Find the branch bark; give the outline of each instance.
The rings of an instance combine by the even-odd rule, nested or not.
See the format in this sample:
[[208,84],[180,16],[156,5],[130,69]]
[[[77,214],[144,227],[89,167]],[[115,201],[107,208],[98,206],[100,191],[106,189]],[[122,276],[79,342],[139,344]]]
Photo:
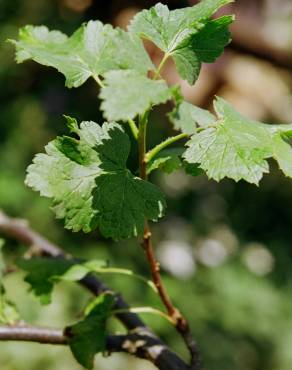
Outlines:
[[[112,352],[127,352],[141,358],[149,360],[161,370],[192,370],[181,358],[167,347],[144,323],[137,314],[130,312],[116,314],[117,317],[130,332],[125,336],[108,336],[109,346]],[[60,258],[71,257],[58,247],[30,228],[27,221],[10,217],[0,210],[0,234],[17,241],[27,246],[36,248],[45,255]],[[26,340],[21,338],[30,332],[32,336],[30,341],[42,343],[61,344],[66,343],[56,343],[41,341],[44,338],[62,341],[60,331],[52,329],[35,328],[25,332],[25,327],[8,327],[2,326],[0,329],[0,340]],[[99,295],[104,291],[113,291],[101,281],[94,276],[90,275],[81,280],[79,283],[95,295]],[[120,310],[130,308],[121,295],[117,294],[115,309]],[[144,345],[138,346],[135,352],[129,349],[126,351],[123,345],[130,348],[132,342],[136,343],[138,339],[142,339],[141,336],[143,336]],[[48,330],[46,332],[41,330]]]
[[[110,335],[107,337],[106,344],[107,351],[110,353],[124,352],[137,357],[151,361],[154,364],[161,370],[178,370],[185,369],[185,364],[181,361],[180,363],[175,355],[164,346],[156,337],[151,335],[148,330],[144,330],[140,329],[126,335]],[[0,341],[14,341],[33,342],[42,344],[61,345],[68,345],[68,339],[62,329],[57,329],[41,327],[37,327],[28,325],[20,325],[14,326],[2,325],[0,328]]]

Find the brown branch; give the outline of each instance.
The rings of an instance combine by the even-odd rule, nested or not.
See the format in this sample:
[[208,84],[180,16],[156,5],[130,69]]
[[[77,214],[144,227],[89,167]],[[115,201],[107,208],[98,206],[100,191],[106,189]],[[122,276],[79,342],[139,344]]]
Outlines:
[[[186,319],[178,309],[173,304],[163,283],[160,272],[160,265],[156,258],[152,242],[152,233],[148,221],[145,220],[144,232],[142,246],[145,252],[150,269],[153,282],[157,289],[161,301],[165,307],[168,314],[175,323],[176,329],[181,335],[190,353],[191,359],[191,369],[196,370],[200,370],[201,366],[198,348],[195,340],[192,334],[188,323]],[[147,181],[146,145],[146,131],[149,112],[146,112],[141,118],[139,126],[138,145],[139,143],[139,161],[140,179]]]
[[[168,348],[151,330],[146,327],[144,323],[137,314],[130,312],[116,314],[117,317],[130,332],[130,337],[120,336],[110,336],[108,339],[113,352],[121,352],[117,349],[122,348],[123,337],[126,346],[131,344],[137,335],[147,337],[144,338],[145,344],[137,349],[135,353],[128,351],[130,353],[138,357],[147,359],[155,364],[161,370],[190,370],[190,367],[177,355]],[[5,213],[0,211],[0,233],[21,243],[29,247],[33,246],[46,255],[59,258],[67,256],[59,247],[52,243],[30,228],[28,223],[23,220],[9,217]],[[89,275],[81,280],[80,284],[86,288],[96,296],[106,291],[113,291],[93,275]],[[120,294],[116,294],[116,300],[115,309],[127,309],[129,306]],[[0,341],[3,335],[9,335],[5,327],[0,327]],[[18,338],[22,338],[20,328],[16,328],[14,334],[18,333]],[[37,338],[37,331],[34,331],[34,338]],[[57,331],[54,334],[58,336],[61,333]],[[46,333],[54,335],[51,331]],[[37,339],[31,341],[40,342]],[[23,332],[25,327],[21,327]],[[17,339],[21,341],[26,339]],[[9,340],[4,338],[1,340]]]
[[18,341],[35,342],[45,344],[51,344],[60,345],[67,344],[67,339],[63,333],[63,330],[55,329],[40,327],[36,327],[24,325],[11,326],[6,325],[4,326],[0,326],[0,341]]
[[[150,361],[162,370],[179,370],[183,369],[187,370],[186,366],[182,361],[178,362],[177,357],[171,352],[154,336],[153,336],[146,330],[139,329],[126,335],[108,335],[106,341],[106,348],[109,353],[122,352]],[[68,345],[68,338],[61,329],[57,329],[38,327],[27,325],[22,325],[12,326],[4,325],[0,327],[0,341],[16,341],[33,342],[42,344],[61,345]]]

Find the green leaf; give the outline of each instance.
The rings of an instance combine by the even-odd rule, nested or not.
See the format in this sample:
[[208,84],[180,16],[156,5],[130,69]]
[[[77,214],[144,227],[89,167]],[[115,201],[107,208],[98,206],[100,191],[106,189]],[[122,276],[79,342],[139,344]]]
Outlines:
[[200,71],[202,62],[211,63],[215,61],[223,52],[225,47],[231,40],[231,35],[227,27],[232,23],[234,18],[231,16],[223,16],[223,17],[213,20],[208,21],[202,29],[185,40],[182,46],[172,54],[178,71],[181,77],[186,80],[192,85],[198,78]]
[[215,61],[223,52],[225,47],[231,40],[231,35],[227,27],[234,21],[234,16],[223,16],[213,20],[208,21],[203,29],[199,32],[193,35],[190,39],[190,46],[192,50],[194,50],[198,58],[202,62],[211,63]]
[[51,301],[51,296],[54,285],[54,280],[51,278],[55,276],[60,276],[64,274],[73,264],[74,266],[74,261],[68,260],[62,258],[38,257],[34,257],[30,259],[19,259],[16,264],[23,270],[27,272],[25,280],[30,286],[32,291],[37,298],[39,298],[42,304],[49,304]]
[[195,106],[193,104],[183,101],[170,113],[168,115],[176,130],[179,130],[186,134],[191,135],[197,132],[197,126],[204,126],[212,124],[216,119],[216,117],[208,111]]
[[147,173],[149,174],[153,171],[159,169],[160,169],[169,174],[176,170],[180,169],[182,167],[182,163],[181,156],[183,152],[183,148],[170,148],[172,149],[167,149],[163,150],[156,155],[147,165]]
[[[224,46],[230,41],[230,35],[227,27],[232,22],[233,18],[229,16],[223,17],[213,21],[209,21],[209,18],[221,7],[233,1],[231,0],[204,0],[195,6],[176,10],[170,11],[167,6],[159,3],[150,9],[142,11],[135,16],[129,27],[130,32],[138,35],[153,42],[162,50],[166,53],[167,57],[172,55],[180,76],[192,85],[198,77],[202,62],[214,61],[223,51]],[[204,39],[209,36],[208,40]]]
[[184,157],[188,163],[200,164],[200,167],[205,170],[208,176],[218,181],[225,177],[233,179],[236,181],[243,179],[248,182],[258,184],[264,173],[269,172],[268,158],[273,158],[278,161],[280,167],[287,176],[292,177],[292,150],[289,144],[287,143],[285,134],[291,132],[292,125],[269,125],[247,119],[234,110],[231,105],[219,97],[215,103],[215,109],[218,116],[218,120],[214,126],[205,129],[201,132],[193,135],[191,139],[187,144],[188,148],[185,153]]
[[109,294],[103,294],[98,297],[95,300],[88,315],[81,321],[67,328],[65,332],[68,338],[70,348],[74,356],[79,363],[87,369],[92,369],[94,364],[94,358],[95,354],[106,351],[106,322],[111,313],[112,308],[114,304],[114,296]]
[[18,63],[31,59],[41,64],[55,68],[66,77],[66,87],[77,87],[81,85],[91,76],[96,77],[103,75],[106,71],[121,69],[133,69],[145,75],[149,70],[154,68],[139,38],[120,29],[114,29],[109,25],[104,25],[98,21],[91,21],[83,25],[70,37],[58,31],[50,31],[44,26],[27,26],[19,30],[19,41],[12,41],[16,47],[16,59]]
[[105,86],[100,93],[100,97],[103,101],[101,105],[101,108],[104,112],[105,117],[110,121],[126,121],[135,118],[138,114],[142,114],[153,105],[161,104],[172,98],[172,90],[168,88],[164,81],[155,81],[141,75],[134,71],[110,71],[105,76]]
[[26,184],[46,197],[53,198],[53,208],[58,219],[65,219],[65,227],[74,231],[90,232],[97,227],[105,237],[111,237],[115,239],[121,239],[142,234],[145,219],[156,221],[160,217],[162,217],[165,206],[164,196],[157,187],[136,177],[125,167],[130,151],[130,141],[120,125],[106,123],[101,127],[93,122],[82,122],[78,131],[79,140],[64,136],[49,143],[46,147],[46,154],[38,154],[28,169]]

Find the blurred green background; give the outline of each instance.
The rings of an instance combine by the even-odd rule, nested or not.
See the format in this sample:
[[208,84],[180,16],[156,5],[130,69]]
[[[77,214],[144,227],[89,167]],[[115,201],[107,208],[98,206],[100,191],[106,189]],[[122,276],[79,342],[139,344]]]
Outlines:
[[[165,281],[174,300],[190,320],[201,350],[206,370],[292,370],[292,181],[284,177],[271,161],[271,173],[262,180],[259,188],[242,182],[223,181],[219,184],[207,180],[205,176],[192,178],[178,171],[171,175],[153,174],[153,180],[166,192],[168,199],[168,212],[160,225],[154,225],[154,238]],[[28,219],[33,227],[54,242],[78,256],[89,258],[106,258],[113,266],[126,267],[147,276],[148,270],[137,241],[131,240],[117,244],[103,239],[97,232],[86,236],[65,231],[61,222],[55,220],[48,201],[24,186],[25,170],[35,153],[42,151],[44,145],[58,134],[66,132],[62,113],[84,120],[102,121],[95,82],[89,81],[79,89],[65,90],[63,76],[50,69],[31,63],[16,66],[12,47],[4,40],[17,37],[18,28],[27,24],[43,24],[70,34],[85,20],[98,19],[124,27],[137,10],[155,4],[155,1],[87,0],[0,0],[0,100],[0,207],[10,215]],[[210,108],[214,93],[223,96],[249,117],[275,123],[292,122],[292,0],[237,0],[225,13],[235,12],[237,20],[233,27],[234,41],[214,66],[204,66],[200,79],[194,88],[179,80],[171,63],[165,67],[165,78],[171,83],[180,83],[187,100],[206,108]],[[20,272],[5,277],[5,286],[11,299],[17,303],[23,319],[31,323],[60,327],[75,321],[79,312],[88,301],[89,295],[79,287],[63,284],[57,287],[52,304],[43,308],[29,292]],[[2,343],[0,345],[0,370],[80,370],[67,349],[33,344]],[[160,305],[157,298],[138,283],[127,278],[107,277],[107,281],[134,305]],[[147,362],[135,360],[126,355],[116,355],[109,358],[96,357],[96,369],[127,370],[154,369]],[[152,136],[148,145],[153,145],[166,135],[172,134],[172,127],[163,115],[172,108],[167,105],[153,112],[151,119]],[[171,327],[160,319],[144,316],[145,320],[177,351],[186,356],[182,342]],[[8,260],[16,253],[23,252],[24,248],[7,239],[5,249]],[[196,1],[174,1],[164,1],[172,8],[191,5]],[[154,61],[159,60],[161,54],[151,45],[147,47]],[[135,169],[136,165],[134,148],[131,166]]]

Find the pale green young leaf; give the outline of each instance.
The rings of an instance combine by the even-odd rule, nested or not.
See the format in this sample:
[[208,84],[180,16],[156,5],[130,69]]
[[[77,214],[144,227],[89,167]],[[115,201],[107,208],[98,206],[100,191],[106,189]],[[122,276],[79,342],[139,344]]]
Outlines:
[[218,120],[214,126],[207,128],[199,133],[193,135],[191,139],[187,144],[188,148],[185,153],[184,157],[188,163],[198,163],[202,169],[204,169],[209,177],[219,181],[224,177],[228,177],[237,181],[243,179],[248,182],[258,184],[264,173],[269,172],[268,158],[273,158],[277,160],[281,168],[286,175],[292,177],[290,158],[292,155],[290,146],[285,140],[284,134],[291,131],[291,125],[269,125],[247,119],[234,110],[231,105],[222,99],[218,99],[215,103],[215,108],[218,116]]
[[66,77],[66,87],[77,87],[81,85],[91,76],[96,77],[103,75],[106,71],[121,69],[133,69],[142,74],[146,74],[148,70],[153,69],[153,66],[139,38],[120,29],[115,29],[110,25],[104,25],[98,21],[91,21],[86,24],[82,25],[72,36],[68,37],[64,34],[58,31],[49,31],[47,27],[43,26],[27,26],[19,30],[19,41],[12,41],[16,47],[16,59],[19,63],[31,59],[41,64],[55,68]]
[[210,125],[216,121],[216,117],[208,111],[200,108],[186,101],[182,101],[172,112],[167,115],[173,124],[175,129],[181,131],[186,134],[191,135],[197,132],[197,126],[203,126]]
[[80,263],[77,262],[72,266],[64,273],[61,275],[56,275],[51,277],[56,281],[61,280],[67,281],[74,282],[81,280],[85,277],[90,273],[98,271],[101,269],[106,269],[108,264],[104,261],[100,260],[91,260],[86,262]]
[[161,104],[172,98],[172,90],[168,87],[164,81],[155,81],[141,75],[134,71],[110,71],[105,76],[105,87],[101,89],[100,97],[103,101],[100,108],[104,111],[104,116],[110,121],[126,121],[135,118],[138,114],[142,114],[153,105]]
[[[129,28],[130,32],[138,35],[155,43],[159,48],[165,52],[167,56],[172,56],[179,72],[182,78],[193,84],[197,78],[201,67],[201,62],[217,58],[222,52],[225,45],[229,42],[230,38],[227,27],[232,22],[232,17],[223,17],[221,21],[209,21],[209,18],[221,7],[233,1],[231,0],[202,0],[198,5],[191,7],[170,11],[167,6],[160,3],[148,10],[144,10],[136,15],[132,21]],[[210,36],[210,41],[202,41],[206,36]]]
[[110,315],[115,302],[113,295],[105,293],[95,298],[90,310],[87,314],[84,319],[71,326],[66,328],[65,333],[67,335],[70,348],[74,356],[79,363],[87,369],[92,369],[94,364],[94,356],[98,353],[103,353],[106,349],[106,322]]
[[144,218],[155,221],[162,216],[165,205],[164,197],[160,190],[155,186],[134,176],[126,167],[126,163],[130,150],[130,141],[120,125],[106,123],[101,127],[93,122],[82,122],[78,132],[79,140],[64,136],[49,143],[46,148],[46,154],[38,154],[28,169],[26,184],[46,197],[53,198],[53,208],[58,218],[65,219],[65,227],[74,231],[80,231],[89,232],[98,227],[104,236],[119,239],[135,236],[143,232]]

